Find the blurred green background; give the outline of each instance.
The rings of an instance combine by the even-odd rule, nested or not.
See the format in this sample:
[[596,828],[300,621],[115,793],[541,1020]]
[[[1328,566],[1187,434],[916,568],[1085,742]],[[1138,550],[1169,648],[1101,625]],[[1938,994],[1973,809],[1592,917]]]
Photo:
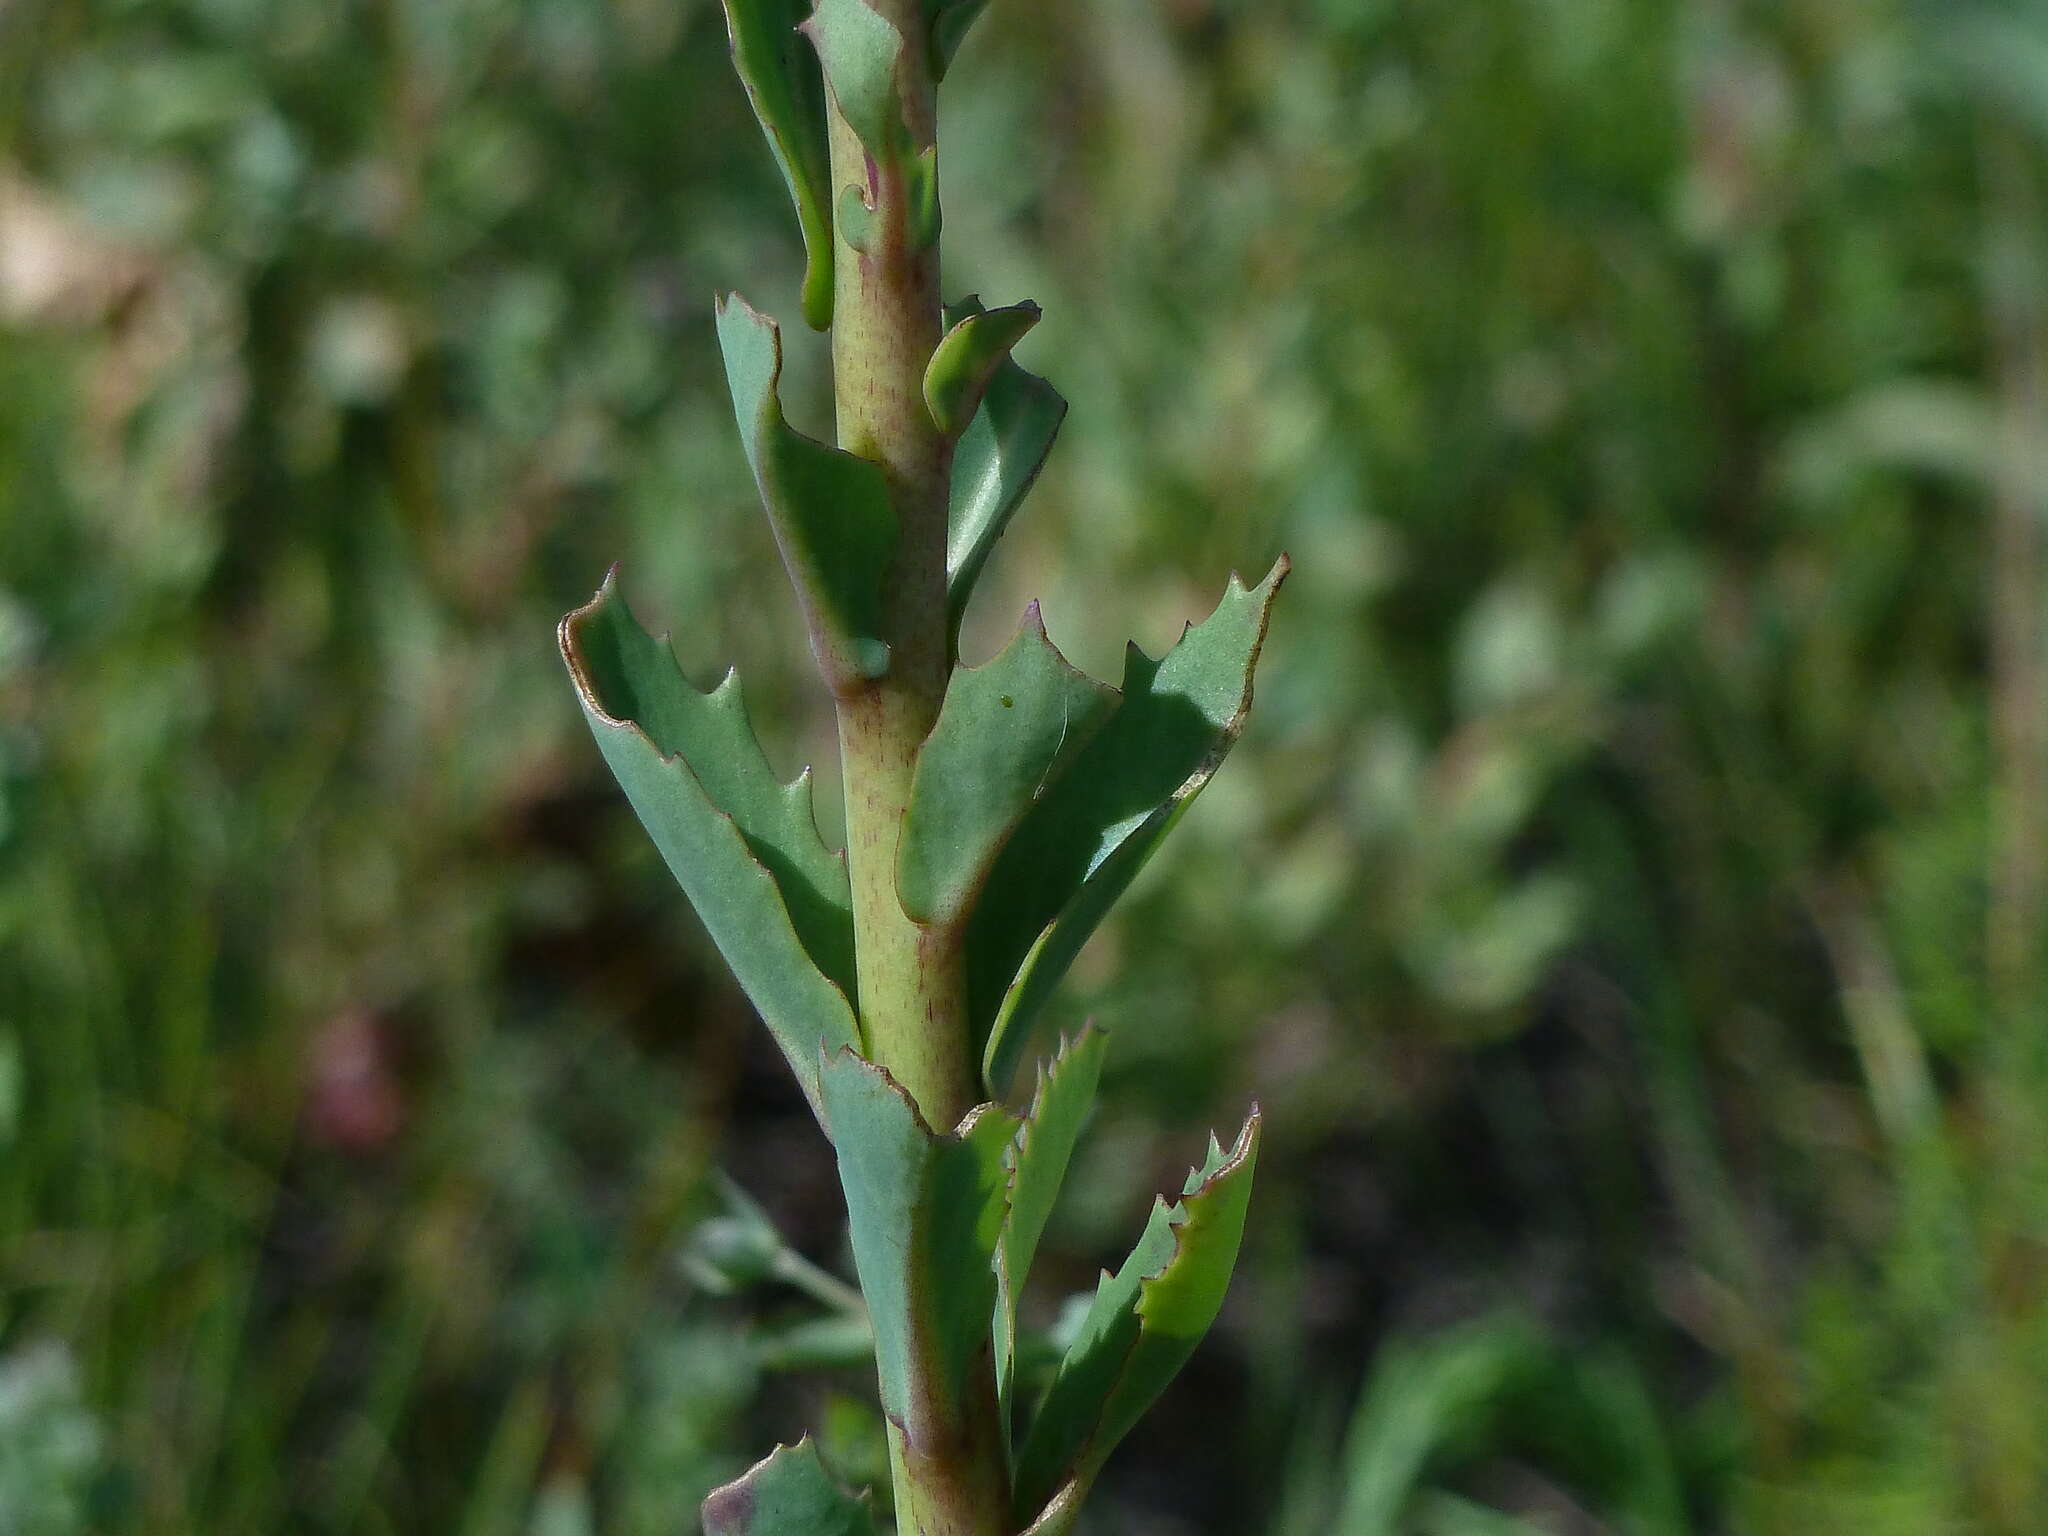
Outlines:
[[[1241,569],[1294,555],[1247,740],[1067,986],[1060,1021],[1113,1029],[1109,1092],[1037,1277],[1043,1317],[1121,1252],[1149,1200],[1256,1094],[1271,1137],[1239,1282],[1211,1343],[1110,1469],[1092,1529],[1103,1535],[2026,1534],[2048,1530],[2048,738],[2042,533],[2048,442],[2048,6],[1946,0],[997,0],[947,83],[948,289],[1047,305],[1021,356],[1075,403],[1059,452],[991,572],[967,648],[985,654],[1032,595],[1073,657],[1113,676],[1127,634],[1156,652]],[[828,1283],[765,1250],[728,1173],[816,1265],[844,1270],[828,1152],[587,739],[553,650],[551,624],[620,558],[627,592],[703,683],[737,660],[780,768],[833,756],[723,396],[709,300],[730,285],[793,320],[800,247],[707,0],[7,0],[0,4],[0,1534],[689,1533],[703,1489],[812,1424],[849,1477],[873,1475],[877,1425]],[[819,350],[792,362],[797,419],[825,421]]]

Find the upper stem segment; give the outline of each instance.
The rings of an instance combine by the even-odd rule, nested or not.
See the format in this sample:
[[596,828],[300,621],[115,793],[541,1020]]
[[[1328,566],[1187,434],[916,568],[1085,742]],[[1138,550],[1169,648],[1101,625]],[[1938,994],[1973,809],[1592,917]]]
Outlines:
[[921,0],[869,0],[906,41],[899,81],[908,154],[875,159],[834,104],[830,122],[832,175],[836,199],[854,189],[869,209],[859,250],[849,243],[844,219],[835,233],[837,286],[832,340],[840,446],[885,467],[899,521],[901,539],[884,590],[883,637],[892,648],[888,673],[837,698],[857,939],[859,1007],[869,1054],[904,1086],[934,1128],[948,1130],[979,1098],[970,1068],[958,937],[924,929],[905,916],[896,889],[897,844],[919,749],[936,719],[951,668],[946,592],[945,548],[951,445],[934,424],[922,398],[923,373],[942,332],[938,250],[927,220],[918,217],[911,159],[932,144],[936,107]]
[[[919,751],[936,721],[952,669],[945,563],[951,443],[932,420],[922,395],[925,369],[943,333],[935,216],[916,161],[935,141],[936,100],[924,0],[867,0],[904,38],[900,90],[904,154],[872,156],[834,102],[829,115],[834,204],[854,188],[865,207],[858,250],[849,242],[845,219],[836,220],[834,358],[839,446],[885,467],[901,537],[884,587],[882,636],[891,649],[887,674],[841,692],[837,699],[857,949],[859,1009],[868,1055],[908,1091],[928,1124],[943,1134],[981,1098],[968,1040],[962,947],[958,930],[916,924],[904,912],[897,886],[898,847]],[[1009,1490],[991,1374],[985,1372],[963,1418],[938,1444],[913,1444],[898,1423],[889,1430],[900,1536],[1005,1536]]]

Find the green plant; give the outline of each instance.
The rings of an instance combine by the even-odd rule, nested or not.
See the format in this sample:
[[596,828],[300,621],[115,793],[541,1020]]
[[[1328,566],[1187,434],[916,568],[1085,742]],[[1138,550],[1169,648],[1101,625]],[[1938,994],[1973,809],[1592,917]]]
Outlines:
[[[1034,604],[1011,644],[979,668],[958,665],[959,622],[980,570],[1049,452],[1066,404],[1009,356],[1039,317],[1035,304],[941,306],[938,256],[936,88],[981,0],[817,0],[726,0],[734,60],[794,199],[806,247],[805,320],[831,332],[839,446],[805,437],[783,416],[780,330],[735,294],[719,303],[717,328],[740,433],[840,727],[848,849],[830,853],[816,830],[808,777],[779,783],[751,731],[736,677],[700,694],[608,583],[561,625],[562,650],[604,756],[794,1071],[836,1150],[888,1427],[898,1530],[929,1536],[1052,1536],[1069,1530],[1105,1457],[1176,1373],[1217,1314],[1236,1257],[1259,1139],[1256,1110],[1229,1149],[1214,1141],[1175,1204],[1159,1201],[1130,1260],[1104,1281],[1033,1412],[1018,1365],[1018,1297],[1093,1094],[1106,1041],[1091,1029],[1042,1069],[1027,1113],[1002,1106],[1046,997],[1101,918],[1212,774],[1242,726],[1270,605],[1287,565],[1250,590],[1234,580],[1214,612],[1159,661],[1131,649],[1120,690],[1076,672],[1051,645]],[[708,1530],[758,1536],[866,1529],[870,1519],[805,1445],[778,1451],[704,1505]]]

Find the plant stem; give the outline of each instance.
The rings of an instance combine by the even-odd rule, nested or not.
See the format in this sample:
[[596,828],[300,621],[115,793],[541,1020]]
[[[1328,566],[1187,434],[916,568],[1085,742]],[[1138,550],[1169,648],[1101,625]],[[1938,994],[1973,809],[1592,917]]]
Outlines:
[[[889,475],[900,539],[883,597],[883,637],[892,648],[887,675],[837,696],[857,953],[859,1011],[868,1055],[906,1089],[933,1130],[948,1132],[981,1097],[968,1041],[960,935],[910,921],[896,891],[897,848],[919,750],[936,720],[952,668],[945,563],[951,444],[932,422],[923,398],[923,373],[943,331],[938,252],[931,230],[917,239],[902,162],[876,163],[835,107],[830,124],[833,189],[859,188],[872,212],[866,251],[857,251],[837,232],[833,357],[840,447],[880,463]],[[935,1444],[913,1444],[899,1423],[888,1429],[900,1536],[1006,1536],[1009,1481],[997,1421],[992,1371],[984,1371],[961,1422]],[[928,55],[924,0],[868,0],[906,39],[900,81],[909,140],[921,149],[935,140],[936,88]]]
[[[874,210],[868,251],[855,251],[839,231],[833,355],[840,446],[885,467],[900,525],[899,547],[883,597],[883,636],[892,647],[888,674],[837,698],[858,958],[859,1009],[870,1056],[908,1091],[934,1130],[949,1130],[979,1098],[968,1059],[960,949],[957,936],[920,928],[903,913],[895,880],[897,844],[918,752],[936,717],[951,670],[945,585],[946,494],[952,448],[929,417],[922,395],[923,372],[942,332],[936,243],[916,248],[911,238],[907,188],[899,166],[872,162],[846,121],[835,110],[831,123],[833,186],[860,188]],[[872,0],[909,43],[902,77],[912,138],[929,143],[936,96],[924,52],[921,0]]]

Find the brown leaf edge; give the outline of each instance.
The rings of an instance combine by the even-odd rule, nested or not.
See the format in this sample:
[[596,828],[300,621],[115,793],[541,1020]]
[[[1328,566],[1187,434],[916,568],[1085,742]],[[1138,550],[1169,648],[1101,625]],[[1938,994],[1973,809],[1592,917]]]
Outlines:
[[[683,753],[664,754],[639,722],[613,715],[601,702],[595,682],[582,655],[577,631],[605,601],[616,595],[621,566],[614,561],[592,598],[563,616],[556,629],[558,647],[581,705],[608,727],[636,734],[660,763],[676,765],[695,786],[715,815],[730,826],[744,857],[766,878],[775,892],[796,948],[809,959],[810,952],[789,913],[787,901],[772,871],[756,856],[734,818],[719,805]],[[783,789],[812,785],[812,768],[807,764],[791,781],[776,780],[742,699],[741,716],[771,778]],[[853,1022],[855,1039],[864,1055],[866,1043],[859,1012],[842,985],[811,962],[828,987],[841,997]],[[736,681],[737,667],[729,667],[715,690],[698,689],[677,662],[677,674],[682,684],[706,698]],[[816,830],[814,809],[811,824],[830,861],[844,871],[847,867],[846,849],[831,849]],[[654,637],[674,660],[672,630],[664,629]],[[803,1084],[815,1117],[822,1121],[821,1106],[810,1084]]]

